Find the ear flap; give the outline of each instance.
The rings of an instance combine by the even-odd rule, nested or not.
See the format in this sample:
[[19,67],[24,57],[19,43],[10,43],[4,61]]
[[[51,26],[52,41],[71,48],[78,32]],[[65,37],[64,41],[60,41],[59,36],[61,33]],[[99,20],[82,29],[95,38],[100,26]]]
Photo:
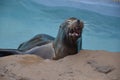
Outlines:
[[80,27],[83,28],[84,26],[84,25],[83,21],[80,21]]

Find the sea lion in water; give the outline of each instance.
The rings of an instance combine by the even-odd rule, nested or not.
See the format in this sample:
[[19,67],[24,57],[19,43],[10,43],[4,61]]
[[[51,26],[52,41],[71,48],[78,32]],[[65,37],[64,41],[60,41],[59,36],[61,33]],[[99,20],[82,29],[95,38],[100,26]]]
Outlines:
[[[34,54],[46,59],[59,59],[64,57],[68,55],[72,55],[77,53],[78,49],[77,51],[77,40],[78,38],[82,38],[82,32],[83,26],[83,22],[79,20],[76,18],[70,18],[68,19],[61,24],[59,30],[58,34],[55,40],[52,42],[41,46],[37,46],[30,49],[26,51],[22,52],[21,52],[17,50],[12,50],[11,53],[16,54]],[[10,52],[10,50],[6,51],[9,52]],[[4,51],[6,50],[1,51],[4,52]]]

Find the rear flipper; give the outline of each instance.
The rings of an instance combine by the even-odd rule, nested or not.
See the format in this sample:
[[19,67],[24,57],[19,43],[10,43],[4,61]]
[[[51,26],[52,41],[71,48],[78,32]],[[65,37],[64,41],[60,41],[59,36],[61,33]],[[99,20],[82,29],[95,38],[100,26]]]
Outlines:
[[0,49],[0,57],[2,57],[12,55],[18,54],[22,54],[22,52],[21,52],[16,49]]

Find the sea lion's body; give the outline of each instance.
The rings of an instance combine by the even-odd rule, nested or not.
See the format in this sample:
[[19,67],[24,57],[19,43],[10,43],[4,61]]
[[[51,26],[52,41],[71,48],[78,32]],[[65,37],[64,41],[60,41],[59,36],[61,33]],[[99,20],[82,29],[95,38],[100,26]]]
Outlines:
[[25,51],[21,51],[16,49],[0,49],[0,53],[3,53],[1,54],[0,54],[1,58],[3,56],[13,55],[17,54],[15,55],[20,54],[22,55],[27,54],[31,54],[39,56],[45,59],[53,59],[55,56],[55,52],[53,47],[53,43],[51,42],[40,46],[36,46],[30,49]]
[[45,59],[53,59],[55,57],[55,53],[52,42],[41,46],[37,46],[29,50],[25,51],[25,54],[32,54],[37,55]]
[[[41,46],[47,44],[52,43],[55,38],[46,34],[39,34],[29,40],[25,42],[23,42],[23,43],[19,45],[18,49],[0,49],[0,57],[11,55],[22,54],[34,54],[40,56],[46,59],[46,56],[40,55],[44,52],[43,51],[43,46]],[[50,51],[51,50],[47,47],[45,47],[49,49],[45,51],[49,51],[48,50]],[[40,51],[39,54],[39,55],[38,55],[38,51]],[[49,56],[48,54],[48,58],[51,58]],[[40,47],[39,49],[37,48]],[[47,55],[46,53],[45,55]],[[39,50],[36,50],[37,49]]]
[[[77,40],[78,38],[82,38],[82,32],[83,26],[83,22],[82,22],[79,20],[75,18],[70,18],[64,22],[60,25],[59,31],[57,36],[54,41],[50,40],[52,41],[44,44],[45,45],[35,46],[29,47],[29,46],[28,44],[26,49],[26,45],[23,45],[26,43],[23,43],[18,49],[18,53],[16,54],[34,54],[39,56],[45,59],[59,59],[64,57],[68,55],[72,55],[77,53],[78,51],[77,44]],[[33,37],[33,39],[29,41],[29,43],[33,40],[35,39]],[[23,52],[20,51],[20,47],[21,48]],[[14,53],[14,50],[10,51],[13,53]],[[15,55],[17,51],[15,49]]]

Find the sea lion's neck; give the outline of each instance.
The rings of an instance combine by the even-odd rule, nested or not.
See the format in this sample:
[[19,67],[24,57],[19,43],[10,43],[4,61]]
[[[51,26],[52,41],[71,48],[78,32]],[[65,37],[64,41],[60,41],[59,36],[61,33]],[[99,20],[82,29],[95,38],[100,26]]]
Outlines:
[[65,42],[63,38],[62,40],[62,36],[58,35],[54,42],[53,41],[53,45],[55,52],[56,57],[53,59],[59,59],[64,57],[68,55],[76,54],[77,52],[77,45],[78,44],[74,45],[71,46],[67,44],[69,43],[66,43],[66,40]]

